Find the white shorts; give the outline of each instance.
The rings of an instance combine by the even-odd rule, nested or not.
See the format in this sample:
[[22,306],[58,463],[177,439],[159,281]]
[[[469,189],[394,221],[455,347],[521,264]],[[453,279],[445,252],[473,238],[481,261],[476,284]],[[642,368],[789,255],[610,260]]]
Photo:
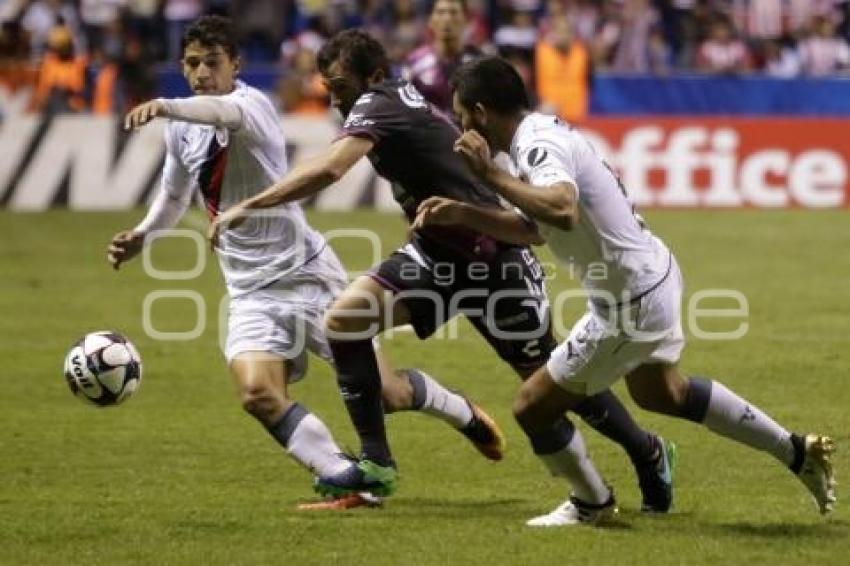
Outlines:
[[573,327],[567,340],[554,350],[547,364],[547,368],[554,381],[568,391],[585,395],[592,395],[608,389],[614,382],[640,365],[652,362],[678,363],[685,343],[681,320],[681,302],[683,291],[682,275],[675,258],[671,258],[670,270],[666,278],[654,289],[636,301],[624,306],[610,317],[606,311],[593,306]]
[[347,284],[347,276],[340,262],[330,247],[326,247],[321,254],[297,271],[268,286],[231,299],[229,307],[228,333],[224,348],[225,356],[229,364],[238,354],[249,351],[265,352],[291,362],[288,382],[298,381],[306,374],[308,350],[331,363],[332,357],[324,332],[324,315],[326,311]]

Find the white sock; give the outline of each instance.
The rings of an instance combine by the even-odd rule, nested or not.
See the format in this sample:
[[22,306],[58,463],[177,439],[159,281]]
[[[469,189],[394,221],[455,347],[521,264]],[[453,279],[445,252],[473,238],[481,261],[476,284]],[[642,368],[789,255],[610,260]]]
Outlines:
[[324,423],[311,413],[307,413],[300,421],[292,432],[286,447],[287,451],[295,460],[315,474],[320,475],[332,475],[343,471],[350,466],[349,461],[339,456],[342,452],[334,440],[329,430]]
[[414,390],[414,407],[427,414],[438,417],[456,428],[462,428],[470,423],[473,417],[472,411],[466,400],[461,396],[448,390],[431,377],[418,369],[407,370],[408,378]]
[[755,406],[740,397],[717,381],[712,381],[710,401],[703,424],[716,433],[747,445],[753,448],[770,453],[786,466],[790,466],[794,460],[794,447],[791,440],[791,433],[781,426]]
[[570,482],[573,494],[581,501],[591,504],[603,504],[610,498],[611,492],[589,458],[581,433],[576,429],[570,442],[566,447],[552,454],[538,455],[553,476],[564,477]]

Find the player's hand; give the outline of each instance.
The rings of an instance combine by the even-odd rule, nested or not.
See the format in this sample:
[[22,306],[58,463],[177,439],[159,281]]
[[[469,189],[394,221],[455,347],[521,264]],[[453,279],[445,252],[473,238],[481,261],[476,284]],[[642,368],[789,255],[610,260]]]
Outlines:
[[450,225],[463,223],[465,203],[442,197],[431,197],[421,202],[417,209],[417,215],[412,224],[411,229],[415,230],[420,229],[428,225]]
[[481,178],[485,178],[494,171],[497,167],[492,157],[489,145],[480,133],[474,130],[468,130],[461,135],[456,141],[454,145],[454,151],[460,154],[474,173]]
[[164,114],[164,105],[160,101],[155,99],[141,104],[135,107],[126,114],[124,121],[124,130],[137,129],[153,120],[155,118]]
[[107,260],[112,265],[115,270],[119,270],[120,264],[131,259],[137,255],[143,248],[145,235],[143,234],[129,230],[117,233],[112,239],[107,249]]
[[207,238],[213,251],[218,245],[220,236],[223,231],[237,227],[249,217],[249,210],[242,205],[238,204],[231,207],[224,212],[215,217],[209,226],[207,233]]

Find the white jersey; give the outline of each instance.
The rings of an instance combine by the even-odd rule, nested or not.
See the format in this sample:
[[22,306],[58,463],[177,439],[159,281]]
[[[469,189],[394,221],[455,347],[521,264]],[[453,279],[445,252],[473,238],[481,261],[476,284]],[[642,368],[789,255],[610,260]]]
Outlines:
[[[237,105],[241,115],[241,124],[236,130],[180,121],[169,121],[165,132],[166,156],[161,189],[176,199],[187,203],[198,190],[211,219],[234,204],[260,192],[283,177],[287,170],[285,142],[279,118],[269,100],[258,90],[238,80],[235,89],[223,98]],[[256,215],[234,229],[223,231],[217,252],[229,294],[233,297],[264,287],[298,269],[320,253],[326,244],[323,237],[309,226],[299,205],[295,203],[287,203],[275,207],[256,211]]]
[[531,113],[521,122],[511,143],[511,156],[518,175],[532,185],[547,186],[561,182],[569,182],[577,188],[579,216],[578,224],[568,231],[541,223],[540,230],[557,259],[571,264],[581,278],[584,289],[611,294],[614,302],[621,302],[642,294],[663,279],[670,268],[671,256],[665,245],[648,231],[640,217],[636,215],[616,175],[596,153],[588,141],[578,131],[553,116]]

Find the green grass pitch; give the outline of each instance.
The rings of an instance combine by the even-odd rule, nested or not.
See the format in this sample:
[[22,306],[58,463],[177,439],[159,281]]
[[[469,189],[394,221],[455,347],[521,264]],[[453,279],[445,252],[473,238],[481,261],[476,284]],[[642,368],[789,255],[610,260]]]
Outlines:
[[[675,510],[667,517],[640,516],[638,488],[623,452],[583,426],[593,459],[617,491],[622,514],[615,527],[529,530],[523,520],[552,508],[567,495],[564,484],[546,475],[511,418],[510,405],[518,381],[464,322],[457,339],[418,342],[412,334],[399,334],[383,346],[397,366],[419,366],[476,399],[503,424],[510,450],[502,463],[488,463],[447,426],[417,414],[391,415],[388,425],[401,473],[400,490],[382,509],[310,514],[295,510],[296,503],[311,499],[310,478],[240,409],[217,343],[217,314],[223,290],[216,263],[205,250],[206,270],[190,281],[157,281],[145,275],[139,260],[114,273],[105,262],[105,245],[113,232],[133,225],[142,213],[100,214],[56,211],[42,214],[0,214],[0,563],[5,564],[579,564],[846,564],[850,553],[850,508],[842,501],[830,519],[820,518],[798,481],[767,456],[712,436],[697,426],[636,411],[637,420],[679,444]],[[690,294],[704,288],[738,289],[749,299],[749,331],[740,341],[690,341],[683,358],[686,371],[719,378],[793,430],[833,434],[840,448],[835,461],[840,483],[850,471],[850,360],[849,225],[846,212],[669,211],[649,213],[650,226],[673,247],[681,262]],[[66,349],[83,332],[116,328],[133,339],[144,357],[145,376],[138,396],[118,408],[98,409],[71,398],[60,369]],[[199,291],[205,302],[206,330],[194,341],[166,342],[149,339],[142,327],[143,300],[149,292],[162,289]],[[313,358],[308,379],[292,387],[294,395],[326,421],[344,446],[357,447],[329,367]],[[385,255],[404,239],[404,223],[396,216],[362,212],[309,215],[320,230],[368,226],[380,236]],[[150,322],[160,331],[186,331],[196,325],[195,305],[186,299],[155,302]],[[171,239],[154,248],[151,260],[160,269],[191,270],[197,255],[190,239]],[[334,245],[349,269],[365,269],[371,261],[366,240],[344,239]],[[704,326],[713,330],[736,328],[740,319],[720,319]],[[574,286],[562,271],[549,284],[556,291]],[[555,316],[575,319],[582,307],[574,301]]]

